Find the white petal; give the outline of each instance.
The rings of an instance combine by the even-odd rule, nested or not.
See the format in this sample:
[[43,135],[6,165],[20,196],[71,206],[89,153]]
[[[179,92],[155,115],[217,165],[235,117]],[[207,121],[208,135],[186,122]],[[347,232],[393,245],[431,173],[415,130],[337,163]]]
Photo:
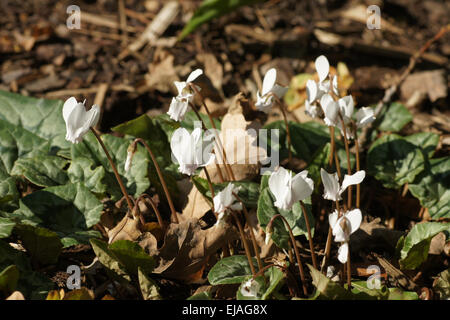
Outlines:
[[338,77],[336,76],[334,76],[332,82],[332,87],[333,93],[337,96],[339,96],[338,83]]
[[361,224],[362,219],[362,215],[360,209],[355,209],[350,211],[345,214],[346,217],[350,223],[351,229],[350,234],[354,233],[357,229],[358,230]]
[[314,183],[312,179],[308,178],[305,174],[305,172],[307,176],[307,171],[305,170],[292,178],[292,184],[293,202],[302,201],[307,198],[311,195],[314,189]]
[[338,219],[338,214],[337,210],[334,210],[331,214],[330,213],[328,217],[329,223],[331,228],[334,229],[335,226]]
[[128,150],[127,155],[126,161],[124,167],[125,172],[128,172],[130,170],[132,161],[133,154],[134,153],[129,151]]
[[321,174],[322,182],[324,186],[324,193],[323,197],[329,200],[336,201],[341,199],[339,195],[339,181],[336,173],[332,174],[327,173],[322,167],[321,169]]
[[342,185],[340,189],[339,194],[341,194],[349,187],[347,186],[353,185],[360,184],[363,180],[365,177],[365,172],[364,170],[360,170],[352,175],[345,175],[344,178]]
[[268,96],[261,96],[258,90],[257,92],[257,100],[255,104],[255,107],[260,111],[267,113],[269,112],[271,107],[273,104],[274,99],[272,96],[266,97]]
[[270,68],[266,73],[263,82],[262,88],[262,92],[261,92],[263,96],[270,92],[274,86],[276,81],[276,75],[277,73],[275,68]]
[[282,167],[280,167],[275,171],[273,172],[269,178],[268,185],[269,185],[269,189],[273,195],[274,195],[276,200],[281,204],[289,191],[286,184],[286,180],[289,178],[289,174],[287,170]]
[[324,122],[329,126],[336,126],[338,123],[338,119],[339,111],[338,104],[334,101],[330,101],[325,107],[324,113],[325,115]]
[[329,72],[329,63],[327,59],[324,55],[320,55],[315,61],[315,65],[317,72],[318,73],[320,82],[324,81],[327,77]]
[[316,82],[312,80],[308,80],[306,84],[307,101],[310,103],[317,99],[318,89],[317,84]]
[[197,69],[192,72],[191,73],[188,77],[186,81],[187,83],[188,81],[188,83],[193,81],[198,77],[203,74],[203,70],[201,69]]
[[285,95],[288,90],[288,88],[280,86],[280,85],[275,84],[271,91],[272,92],[280,99]]
[[169,114],[170,118],[176,121],[181,121],[183,120],[186,113],[186,112],[190,110],[190,107],[188,101],[175,98],[172,98],[172,100],[168,111],[167,114]]
[[70,98],[66,100],[63,106],[63,117],[66,122],[67,122],[69,116],[78,103],[75,97],[70,97]]
[[176,129],[173,134],[171,138],[170,147],[171,145],[171,150],[178,162],[181,163],[183,159],[183,152],[185,143],[190,137],[189,133],[185,128],[179,127],[181,128]]
[[348,118],[345,120],[350,120],[351,116],[352,117],[354,109],[354,103],[353,99],[351,95],[348,95],[338,100],[339,108],[340,106],[341,113],[344,118]]
[[183,90],[186,88],[187,84],[188,83],[184,82],[174,81],[174,85],[176,86],[178,93],[179,96],[182,96],[183,94]]
[[349,250],[349,247],[347,242],[345,242],[339,247],[338,252],[338,259],[341,263],[345,264],[347,262]]
[[99,120],[100,116],[100,107],[97,105],[93,105],[89,111],[87,113],[87,120],[88,128],[96,126]]
[[374,111],[372,108],[368,107],[364,107],[359,109],[355,116],[357,120],[357,125],[358,127],[362,127],[374,121],[375,120]]

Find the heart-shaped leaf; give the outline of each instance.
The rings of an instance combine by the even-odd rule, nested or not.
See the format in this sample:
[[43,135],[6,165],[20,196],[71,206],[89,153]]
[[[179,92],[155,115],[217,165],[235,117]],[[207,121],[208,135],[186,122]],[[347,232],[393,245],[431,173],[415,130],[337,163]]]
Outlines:
[[401,130],[404,126],[412,120],[412,116],[408,109],[403,105],[399,103],[392,103],[382,111],[382,113],[378,116],[376,121],[376,125],[378,125],[378,129],[382,131],[397,132]]
[[400,253],[400,258],[399,262],[401,269],[405,269],[410,270],[415,269],[421,265],[427,258],[432,238],[439,233],[446,230],[450,231],[450,223],[445,223],[429,222],[427,223],[421,223],[414,226],[405,238],[401,240],[402,246]]
[[10,175],[24,176],[28,180],[34,184],[42,187],[46,187],[60,185],[67,183],[68,179],[66,171],[61,170],[70,162],[58,156],[42,155],[38,155],[31,158],[20,158],[15,162]]
[[395,189],[399,188],[406,183],[412,183],[417,175],[424,169],[425,159],[421,151],[418,147],[396,134],[390,134],[382,137],[373,143],[368,152],[368,159],[367,163],[368,173],[372,175],[386,187]]
[[100,233],[88,229],[99,222],[103,206],[101,202],[85,187],[81,184],[66,184],[66,185],[50,187],[34,192],[28,195],[20,200],[20,207],[13,213],[6,216],[13,219],[18,222],[44,227],[57,233],[65,247],[81,243],[87,243],[88,239],[92,237],[98,237]]
[[416,177],[414,183],[409,184],[409,189],[414,196],[420,200],[421,205],[427,208],[432,219],[445,218],[450,218],[450,157],[433,159],[429,160],[429,164],[423,172]]
[[[244,255],[234,255],[229,257],[226,257],[217,262],[214,266],[210,271],[208,275],[208,280],[211,285],[230,284],[239,284],[252,274],[247,257]],[[253,261],[256,271],[258,267],[255,259]]]

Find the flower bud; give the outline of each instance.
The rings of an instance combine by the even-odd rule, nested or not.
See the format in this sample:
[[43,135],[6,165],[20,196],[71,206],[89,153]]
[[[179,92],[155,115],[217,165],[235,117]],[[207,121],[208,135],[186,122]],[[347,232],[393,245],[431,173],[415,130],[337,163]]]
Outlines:
[[132,159],[137,148],[136,145],[137,144],[133,142],[128,148],[127,151],[127,156],[124,167],[125,171],[126,172],[128,172],[130,170],[132,162]]

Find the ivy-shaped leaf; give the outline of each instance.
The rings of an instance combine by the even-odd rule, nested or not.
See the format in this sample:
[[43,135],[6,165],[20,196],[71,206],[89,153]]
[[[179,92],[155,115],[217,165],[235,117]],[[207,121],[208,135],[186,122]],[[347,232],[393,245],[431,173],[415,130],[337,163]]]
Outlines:
[[425,168],[425,159],[420,148],[409,142],[400,136],[395,134],[390,134],[382,137],[375,141],[368,151],[368,158],[367,163],[368,173],[373,176],[378,180],[387,188],[399,189],[404,183],[412,183],[417,175]]
[[42,187],[46,187],[60,185],[67,183],[68,179],[66,171],[61,170],[70,162],[58,156],[44,155],[38,155],[31,158],[20,158],[15,162],[10,175],[23,176],[32,183]]
[[439,233],[446,230],[450,231],[450,223],[445,223],[430,222],[426,223],[416,224],[407,235],[407,236],[400,240],[402,247],[400,253],[400,258],[399,263],[401,268],[409,270],[415,269],[421,265],[427,258],[432,238]]

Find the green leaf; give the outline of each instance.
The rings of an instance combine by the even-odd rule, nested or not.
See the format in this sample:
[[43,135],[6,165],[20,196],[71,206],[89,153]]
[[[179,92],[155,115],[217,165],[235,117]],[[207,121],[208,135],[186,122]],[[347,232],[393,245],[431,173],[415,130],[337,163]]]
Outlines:
[[0,91],[0,118],[15,126],[20,127],[44,140],[49,140],[52,147],[62,148],[68,148],[71,144],[65,140],[66,129],[64,120],[62,114],[63,101],[59,100],[38,99],[8,92]]
[[[233,185],[240,188],[238,194],[239,198],[243,201],[246,207],[251,208],[256,208],[258,200],[259,194],[259,184],[249,181],[233,181]],[[201,194],[205,196],[212,203],[212,198],[209,186],[207,180],[202,178],[198,176],[193,176],[192,180],[194,184]],[[216,195],[225,188],[228,184],[228,182],[224,183],[213,184],[214,193]]]
[[427,223],[416,224],[404,239],[403,242],[403,247],[400,252],[400,258],[399,262],[401,269],[413,270],[420,266],[428,257],[428,253],[432,238],[439,233],[446,230],[450,230],[450,223],[445,223],[429,222]]
[[[291,135],[293,156],[303,160],[308,163],[314,158],[314,154],[319,150],[323,149],[326,143],[330,141],[329,131],[328,127],[319,123],[313,121],[303,123],[289,122],[289,127]],[[259,138],[262,145],[267,145],[268,150],[273,148],[273,152],[278,152],[280,161],[288,157],[288,145],[285,125],[283,121],[274,121],[267,125],[265,125],[263,129],[267,129],[267,132],[261,131],[258,133],[260,134]],[[278,136],[278,144],[272,141]],[[277,135],[274,130],[279,130]],[[339,141],[336,142],[341,146]]]
[[[307,231],[306,222],[300,205],[298,202],[293,205],[292,210],[287,211],[278,208],[274,206],[275,198],[269,189],[268,184],[269,175],[263,175],[261,182],[261,189],[257,209],[257,216],[261,227],[266,227],[274,215],[281,214],[287,221],[292,230],[294,236],[304,235],[307,237]],[[289,240],[289,233],[284,223],[280,217],[272,223],[273,229],[272,239],[279,247],[287,249]],[[314,218],[312,214],[311,198],[308,198],[303,201],[306,209],[311,227],[312,236],[314,236],[314,224],[315,226]]]
[[412,120],[412,116],[408,109],[403,105],[399,103],[393,103],[388,107],[384,108],[384,111],[378,116],[376,124],[378,124],[378,129],[382,131],[397,132],[401,130],[404,126]]
[[409,185],[409,191],[420,201],[421,205],[427,208],[432,219],[445,218],[450,218],[450,157],[446,157],[429,160],[429,164],[423,172],[416,177],[415,182]]
[[262,0],[204,0],[200,6],[196,11],[188,23],[184,28],[179,36],[179,40],[183,39],[201,25],[213,19],[221,16],[233,11],[242,6],[253,4],[264,1]]
[[65,184],[67,185],[50,187],[34,192],[21,199],[19,209],[6,217],[17,219],[19,222],[44,227],[57,233],[65,247],[81,243],[87,243],[88,239],[92,237],[99,237],[99,232],[87,230],[99,222],[103,206],[101,202],[85,187],[81,184]]
[[436,279],[433,284],[433,289],[439,296],[441,301],[442,300],[446,300],[450,299],[450,269],[441,272]]
[[12,219],[4,218],[0,217],[0,239],[2,238],[6,238],[10,236],[14,227],[16,223],[11,220]]
[[356,289],[355,292],[351,292],[337,283],[328,278],[324,275],[318,270],[311,266],[312,265],[307,264],[310,270],[311,275],[313,284],[317,290],[313,296],[313,299],[340,300],[374,300],[378,298],[364,291]]
[[16,186],[16,179],[10,176],[2,166],[2,164],[0,161],[0,209],[4,210],[8,210],[8,211],[16,209],[18,207],[19,193]]
[[[140,138],[144,139],[152,151],[161,170],[169,190],[172,197],[177,197],[179,191],[176,182],[177,179],[181,179],[182,175],[178,173],[176,164],[172,162],[171,151],[169,140],[168,132],[173,132],[179,125],[178,123],[167,119],[166,115],[161,115],[157,117],[153,118],[144,115],[137,118],[117,126],[112,129],[113,131],[132,136],[136,138]],[[160,195],[165,193],[153,163],[150,159],[147,151],[139,145],[138,150],[142,150],[143,154],[149,159],[149,176],[151,184],[155,187]],[[133,166],[135,160],[133,157]],[[141,170],[137,172],[143,172]]]
[[6,172],[10,173],[15,161],[19,158],[26,157],[32,157],[41,154],[47,154],[50,150],[50,145],[48,141],[28,131],[21,127],[13,125],[4,120],[0,119],[0,159]]
[[[200,121],[194,111],[188,111],[185,115],[184,119],[181,121],[180,126],[186,129],[190,132],[192,132],[195,128],[195,123]],[[205,125],[206,129],[212,129],[213,127],[208,116],[206,114],[200,113],[199,112],[200,117]],[[221,124],[219,120],[213,118],[215,126],[219,131],[221,127]],[[201,128],[201,122],[199,125],[200,125]],[[168,136],[169,138],[172,136]]]
[[410,291],[404,291],[398,288],[388,288],[389,294],[387,299],[390,300],[419,300],[419,297],[416,292]]
[[[252,274],[247,257],[244,255],[235,255],[223,258],[214,265],[211,269],[208,275],[208,279],[211,285],[228,284],[236,284],[240,283],[245,279]],[[256,269],[258,267],[255,259],[253,259],[253,263]]]
[[429,132],[422,132],[404,137],[404,139],[418,147],[422,149],[425,155],[427,155],[429,159],[430,158],[432,157],[436,149],[439,142],[439,135],[435,133]]
[[7,296],[8,295],[12,293],[16,289],[19,278],[19,271],[17,267],[18,266],[12,265],[7,267],[1,272],[0,273],[0,292]]
[[7,243],[3,241],[0,241],[0,271],[11,265],[16,265],[19,271],[20,275],[16,290],[22,292],[26,299],[45,299],[49,291],[54,288],[54,283],[43,274],[33,271],[28,258],[24,252],[14,249]]
[[382,137],[373,143],[368,152],[368,158],[367,163],[368,173],[372,175],[378,180],[387,188],[399,189],[404,183],[412,183],[417,175],[425,168],[425,160],[420,148],[409,142],[400,136],[395,134],[390,134]]
[[143,271],[139,266],[138,271],[138,277],[140,289],[144,300],[162,300],[162,298],[159,293],[159,288],[157,284],[143,272]]
[[37,227],[29,225],[17,225],[14,232],[18,235],[23,245],[31,257],[32,260],[44,265],[56,263],[61,252],[63,246],[57,234],[45,228]]
[[267,278],[269,279],[269,284],[266,289],[262,296],[262,300],[265,300],[270,298],[272,294],[276,291],[278,287],[280,287],[284,278],[284,274],[279,268],[275,267],[270,267],[265,273]]
[[351,299],[355,296],[353,294],[341,286],[337,283],[332,281],[315,268],[308,264],[308,265],[312,279],[313,284],[318,292],[320,292],[320,295],[330,300],[334,300]]
[[120,279],[124,279],[128,281],[132,281],[126,270],[125,266],[121,264],[118,258],[109,248],[107,243],[98,239],[90,239],[90,242],[95,253],[101,264],[107,268],[110,272]]
[[15,162],[11,171],[11,175],[23,176],[34,184],[42,187],[46,187],[60,185],[67,183],[68,179],[66,172],[61,170],[70,162],[57,156],[43,155],[38,155],[32,158],[20,158]]
[[[123,196],[110,164],[103,150],[93,134],[91,132],[86,135],[81,143],[72,145],[71,152],[72,161],[68,171],[69,180],[73,183],[82,182],[93,192],[102,194],[107,193],[111,195],[112,199],[117,200]],[[106,134],[101,137],[115,164],[128,192],[136,197],[145,192],[150,185],[148,176],[149,160],[149,156],[143,148],[139,147],[133,158],[130,171],[126,173],[124,167],[127,155],[127,150],[131,142],[130,140],[116,137]]]
[[187,298],[187,300],[213,300],[210,293],[208,292],[202,292],[197,294],[190,296],[192,297]]
[[133,274],[134,275],[138,273],[138,267],[146,274],[150,274],[153,270],[155,266],[155,262],[154,258],[147,254],[141,246],[134,242],[126,240],[118,240],[109,245],[109,250],[111,250],[125,268],[129,274]]

